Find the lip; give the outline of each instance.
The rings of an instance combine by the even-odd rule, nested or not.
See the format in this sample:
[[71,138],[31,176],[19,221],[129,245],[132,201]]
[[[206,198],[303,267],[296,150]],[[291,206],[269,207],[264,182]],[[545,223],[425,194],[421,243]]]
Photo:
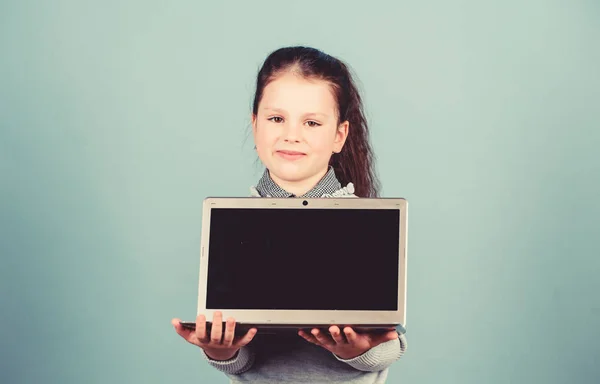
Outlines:
[[281,157],[288,160],[296,160],[301,158],[305,156],[306,154],[301,152],[288,150],[279,150],[275,152],[277,153],[276,154]]
[[300,152],[296,151],[286,150],[279,150],[276,152],[288,155],[305,155],[305,153]]

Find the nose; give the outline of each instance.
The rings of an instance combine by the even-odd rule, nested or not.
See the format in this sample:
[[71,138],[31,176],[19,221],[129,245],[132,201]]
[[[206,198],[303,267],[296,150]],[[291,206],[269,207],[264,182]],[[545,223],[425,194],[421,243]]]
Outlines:
[[302,129],[301,124],[295,123],[286,123],[288,124],[284,124],[284,128],[282,138],[283,138],[285,142],[299,142],[301,141]]

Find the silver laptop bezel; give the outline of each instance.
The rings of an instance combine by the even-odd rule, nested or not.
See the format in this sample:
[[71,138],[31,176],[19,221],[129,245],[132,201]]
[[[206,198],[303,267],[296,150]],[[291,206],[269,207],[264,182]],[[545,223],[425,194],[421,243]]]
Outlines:
[[[232,316],[239,324],[262,324],[266,325],[275,324],[343,324],[400,325],[406,328],[407,270],[407,253],[408,217],[407,213],[408,203],[405,198],[267,198],[245,197],[239,198],[209,197],[204,200],[203,205],[200,258],[197,314],[206,316],[207,321],[212,321],[214,312],[221,311],[224,319]],[[207,309],[206,304],[208,264],[208,251],[209,247],[211,208],[260,208],[279,209],[283,208],[306,209],[337,208],[354,209],[398,209],[400,213],[398,305],[398,311],[366,311],[318,310],[251,310]]]

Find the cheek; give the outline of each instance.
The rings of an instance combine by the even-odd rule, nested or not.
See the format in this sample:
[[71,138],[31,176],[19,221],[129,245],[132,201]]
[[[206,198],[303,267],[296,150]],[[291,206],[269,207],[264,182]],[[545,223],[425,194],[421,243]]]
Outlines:
[[334,140],[335,138],[333,132],[327,131],[322,131],[313,133],[310,138],[311,147],[313,151],[323,155],[331,155],[333,148]]
[[264,129],[262,130],[258,130],[255,137],[255,143],[258,148],[260,152],[266,152],[270,148],[272,148],[277,141],[277,135],[272,131]]

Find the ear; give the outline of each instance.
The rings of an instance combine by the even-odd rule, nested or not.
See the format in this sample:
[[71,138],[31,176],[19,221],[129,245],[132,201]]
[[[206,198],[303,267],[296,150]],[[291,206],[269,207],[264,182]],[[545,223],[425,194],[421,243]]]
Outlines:
[[256,115],[252,113],[251,115],[252,129],[253,135],[256,136],[256,132],[257,126],[256,128],[257,122],[257,117]]
[[251,115],[252,129],[253,137],[255,145],[254,146],[255,151],[257,148],[256,144],[257,132],[257,117],[256,115],[252,113]]
[[349,121],[345,121],[339,125],[336,131],[336,136],[334,141],[333,152],[337,153],[341,152],[349,133]]

